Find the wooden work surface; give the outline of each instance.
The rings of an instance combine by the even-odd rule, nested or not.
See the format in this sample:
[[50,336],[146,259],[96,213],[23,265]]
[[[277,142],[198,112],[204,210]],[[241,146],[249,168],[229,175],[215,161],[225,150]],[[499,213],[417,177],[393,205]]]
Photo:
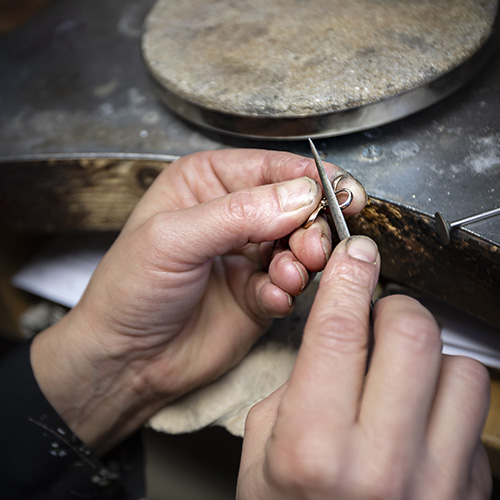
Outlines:
[[[0,64],[6,77],[0,79],[0,238],[5,242],[63,232],[115,230],[121,227],[138,199],[160,170],[170,163],[171,155],[181,155],[201,150],[240,146],[287,150],[309,155],[305,142],[257,142],[236,140],[204,132],[185,123],[161,105],[150,86],[139,48],[143,21],[154,0],[102,0],[98,16],[92,2],[55,0],[30,21],[0,38]],[[432,214],[438,210],[453,221],[500,205],[500,55],[498,51],[484,71],[468,86],[446,100],[418,114],[389,125],[347,136],[318,141],[317,146],[324,158],[349,170],[365,185],[372,198],[366,212],[350,221],[352,231],[369,235],[377,241],[383,255],[383,276],[441,297],[500,327],[500,256],[500,218],[488,220],[455,233],[451,246],[442,245],[433,229]],[[491,450],[496,474],[500,476],[500,468],[495,457],[500,451],[500,387],[495,373],[492,407],[484,438]],[[84,153],[75,159],[73,152]]]

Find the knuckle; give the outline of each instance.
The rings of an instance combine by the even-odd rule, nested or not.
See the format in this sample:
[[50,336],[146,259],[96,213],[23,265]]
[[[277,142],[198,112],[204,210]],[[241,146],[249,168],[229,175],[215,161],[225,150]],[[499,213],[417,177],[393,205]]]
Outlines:
[[135,241],[146,255],[148,255],[148,261],[151,269],[164,269],[167,261],[169,269],[174,269],[179,265],[178,269],[182,269],[187,259],[192,255],[189,236],[184,230],[177,217],[176,211],[157,213],[145,222],[136,236]]
[[301,492],[307,494],[331,491],[339,481],[339,469],[334,466],[339,461],[325,459],[323,447],[324,440],[319,440],[317,435],[313,440],[306,431],[302,436],[296,437],[291,445],[286,447],[282,446],[274,448],[268,463],[270,476],[275,484],[280,488],[299,494]]
[[463,356],[454,356],[448,358],[448,362],[453,364],[453,368],[454,376],[458,377],[470,386],[479,397],[489,399],[490,391],[490,376],[487,368],[481,363],[471,358]]
[[320,281],[320,288],[326,286],[325,297],[327,297],[328,307],[314,307],[314,313],[315,339],[322,344],[329,350],[345,353],[357,352],[367,347],[369,322],[369,307],[371,288],[367,285],[366,280],[360,281],[350,277],[344,278],[337,275],[336,280],[329,282]]
[[168,247],[167,243],[170,241],[169,234],[169,227],[171,227],[171,218],[172,216],[170,212],[162,212],[152,217],[143,225],[140,237],[141,240],[145,246],[154,252],[156,251],[160,252],[164,250]]
[[398,328],[399,333],[404,340],[409,344],[409,348],[414,351],[423,352],[433,352],[441,349],[442,343],[439,330],[435,325],[430,324],[427,322],[421,322],[419,317],[415,317],[407,316],[404,323],[401,321]]
[[[394,335],[405,344],[405,347],[415,353],[429,353],[438,351],[440,352],[442,348],[442,344],[440,328],[432,315],[422,306],[416,301],[408,297],[398,297],[397,299],[401,305],[397,310],[391,311],[391,328],[381,333]],[[382,305],[388,306],[391,304],[389,300]],[[389,308],[385,311],[389,314]]]
[[330,279],[340,283],[346,291],[351,290],[357,293],[361,293],[365,296],[371,293],[371,286],[375,278],[375,267],[359,261],[352,259],[349,261],[342,261],[337,263],[335,267],[334,272],[330,277]]
[[337,353],[344,354],[356,353],[366,348],[368,340],[367,331],[368,326],[365,320],[359,315],[354,315],[343,307],[337,306],[335,309],[335,315],[324,319],[320,320],[325,326],[317,329],[314,340],[326,349]]
[[252,194],[248,191],[239,191],[241,192],[232,193],[229,197],[227,208],[227,216],[230,223],[238,225],[249,219],[257,219],[261,212],[260,205],[256,203]]

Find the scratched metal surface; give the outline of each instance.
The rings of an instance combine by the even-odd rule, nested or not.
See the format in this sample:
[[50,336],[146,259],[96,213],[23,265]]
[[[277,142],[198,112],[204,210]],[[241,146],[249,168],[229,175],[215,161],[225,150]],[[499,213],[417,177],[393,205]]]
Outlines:
[[[310,155],[306,142],[255,142],[215,135],[188,125],[170,112],[156,99],[141,57],[140,44],[143,20],[155,0],[55,0],[30,22],[0,38],[0,156],[64,152],[142,152],[181,155],[200,150],[239,146],[287,150]],[[379,128],[346,136],[316,141],[316,145],[324,158],[349,170],[364,183],[369,193],[431,214],[438,210],[453,221],[500,205],[500,53],[497,52],[483,71],[468,85],[447,99],[415,115]],[[471,225],[469,229],[496,244],[500,244],[500,216]]]

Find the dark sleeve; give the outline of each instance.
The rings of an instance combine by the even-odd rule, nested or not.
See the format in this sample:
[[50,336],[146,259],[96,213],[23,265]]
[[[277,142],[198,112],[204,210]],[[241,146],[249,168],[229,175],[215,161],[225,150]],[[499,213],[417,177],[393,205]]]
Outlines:
[[[121,476],[124,459],[130,474],[135,466],[141,468],[142,457],[137,459],[138,444],[134,442],[134,452],[128,453],[121,450],[101,460],[76,437],[46,399],[38,386],[31,367],[30,358],[30,342],[9,349],[0,359],[0,497],[14,499],[48,499],[52,500],[82,498],[119,500],[133,497],[126,493]],[[132,488],[142,489],[142,472],[136,472],[139,484]]]

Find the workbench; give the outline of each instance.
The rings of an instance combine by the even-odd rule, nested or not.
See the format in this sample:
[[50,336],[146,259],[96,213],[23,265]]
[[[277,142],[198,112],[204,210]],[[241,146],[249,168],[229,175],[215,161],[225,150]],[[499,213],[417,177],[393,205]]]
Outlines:
[[[26,298],[4,284],[9,275],[46,235],[73,232],[118,231],[144,191],[160,171],[177,156],[202,150],[235,147],[254,147],[285,150],[310,156],[306,141],[255,141],[221,135],[199,129],[176,116],[158,101],[141,58],[140,43],[142,23],[155,0],[99,0],[54,0],[32,17],[0,38],[0,208],[0,226],[3,249],[3,314],[7,329],[15,329],[15,316],[24,306]],[[435,233],[434,214],[438,210],[451,221],[500,206],[500,51],[496,51],[486,66],[468,85],[444,100],[416,114],[393,123],[366,131],[315,141],[324,159],[347,169],[363,183],[372,199],[364,216],[350,220],[351,232],[371,235],[381,247],[384,277],[439,296],[500,328],[500,293],[497,286],[500,275],[500,217],[488,219],[455,232],[450,246],[441,244]],[[500,475],[500,377],[493,372],[492,406],[484,435],[495,474]]]

